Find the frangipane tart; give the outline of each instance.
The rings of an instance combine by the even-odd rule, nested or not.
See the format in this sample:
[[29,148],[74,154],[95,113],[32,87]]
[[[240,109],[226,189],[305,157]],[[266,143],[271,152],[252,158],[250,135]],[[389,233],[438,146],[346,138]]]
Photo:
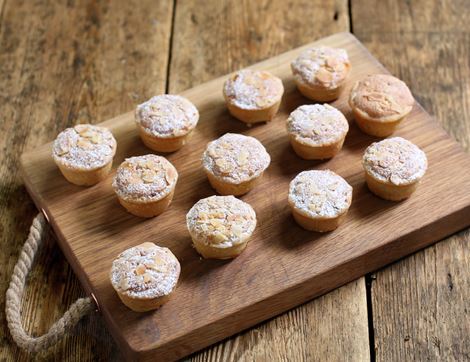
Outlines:
[[407,85],[402,81],[390,75],[382,74],[374,74],[366,77],[362,80],[357,82],[351,90],[349,104],[352,109],[357,124],[362,131],[370,135],[380,137],[385,137],[391,135],[400,123],[412,110],[414,103],[414,99]]
[[327,104],[323,105],[317,104],[312,105],[303,105],[299,107],[291,113],[287,121],[287,128],[291,144],[295,152],[301,157],[305,159],[325,159],[334,157],[340,151],[349,128],[348,122],[342,113],[335,108]]
[[137,246],[128,249],[121,253],[113,262],[110,274],[111,283],[122,302],[129,308],[137,312],[146,312],[157,308],[166,303],[176,287],[180,273],[180,265],[177,259],[171,251],[165,247],[160,247],[150,242],[146,242]]
[[196,249],[204,258],[226,259],[238,256],[245,248],[256,226],[256,214],[252,207],[248,204],[232,196],[213,196],[200,200],[191,208],[186,217],[188,229]]
[[323,232],[330,231],[336,229],[345,218],[352,201],[352,187],[340,176],[329,170],[312,170],[310,171],[304,171],[297,175],[290,183],[288,201],[293,213],[294,218],[299,225],[308,230]]
[[110,131],[105,128],[88,124],[82,124],[66,129],[59,134],[55,140],[52,147],[52,155],[55,162],[66,179],[70,182],[77,185],[85,185],[89,186],[98,183],[106,177],[111,169],[113,160],[116,150],[116,141]]
[[385,199],[395,201],[406,199],[414,192],[427,169],[427,158],[424,152],[412,143],[400,137],[395,137],[371,144],[365,151],[362,162],[365,172],[365,178],[369,189],[378,196]]
[[141,217],[151,217],[159,215],[168,207],[172,200],[178,176],[177,170],[168,160],[161,156],[150,154],[142,156],[128,158],[118,167],[113,183],[113,187],[122,206],[126,208],[128,212]]
[[223,92],[229,112],[236,118],[248,124],[272,120],[279,108],[284,90],[283,85],[281,80],[270,73],[265,71],[242,70],[232,75],[231,75],[224,85]]
[[219,193],[223,195],[241,195],[246,193],[252,189],[261,179],[263,173],[270,163],[270,157],[263,145],[255,138],[238,134],[227,133],[218,139],[209,143],[203,155],[202,160],[203,167],[206,172],[209,181],[213,188]]
[[304,96],[312,100],[326,102],[334,100],[339,97],[342,87],[350,71],[351,65],[346,50],[337,48],[326,47],[322,46],[308,49],[301,53],[299,57],[291,63],[291,67],[297,87]]
[[165,94],[152,97],[152,98],[136,107],[135,118],[141,139],[146,146],[153,150],[160,152],[172,152],[178,150],[186,143],[189,136],[192,131],[196,126],[199,118],[199,114],[196,108],[190,101],[183,97],[178,95],[169,95]]

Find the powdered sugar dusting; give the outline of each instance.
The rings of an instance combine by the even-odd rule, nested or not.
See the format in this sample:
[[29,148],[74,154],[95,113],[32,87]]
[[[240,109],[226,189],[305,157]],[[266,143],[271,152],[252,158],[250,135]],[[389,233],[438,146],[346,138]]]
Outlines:
[[172,164],[162,156],[150,154],[142,156],[128,158],[118,167],[113,183],[113,187],[118,196],[125,200],[137,202],[142,202],[157,201],[168,195],[175,186],[178,178],[178,173]]
[[169,249],[165,247],[160,247],[148,242],[126,250],[113,261],[110,277],[112,285],[117,292],[122,293],[134,298],[149,299],[168,295],[172,292],[176,285],[180,274],[180,265],[177,259]]
[[211,196],[200,200],[191,208],[186,217],[187,225],[190,234],[208,245],[212,245],[220,248],[229,247],[244,242],[253,232],[256,226],[256,214],[252,207],[248,204],[232,196]]
[[238,184],[252,179],[257,177],[267,168],[270,163],[270,157],[263,145],[255,138],[238,134],[228,133],[218,139],[209,143],[203,155],[202,160],[204,169],[226,182]]
[[366,113],[371,117],[376,118],[399,118],[410,112],[414,103],[414,99],[409,89],[404,82],[390,75],[382,74],[375,74],[368,76],[355,84],[351,92],[349,101],[351,106],[356,108]]
[[240,108],[250,110],[264,109],[270,107],[281,99],[283,92],[283,85],[281,80],[268,72],[264,71],[242,70],[231,76],[224,84],[224,95],[227,101]]
[[352,201],[352,187],[341,177],[335,173],[329,170],[312,170],[310,171],[304,171],[298,174],[290,183],[288,200],[291,205],[311,217],[331,218],[336,217],[347,211]]
[[427,168],[427,158],[424,152],[412,143],[400,137],[395,137],[371,144],[366,150],[363,157],[363,164],[365,171],[378,180],[385,182],[389,182],[395,185],[406,185],[417,181],[422,178]]
[[335,108],[327,104],[323,105],[317,104],[312,105],[303,105],[299,107],[291,113],[287,121],[287,128],[290,135],[294,136],[297,141],[303,144],[314,146],[321,146],[337,142],[344,138],[349,129],[348,122],[342,113]]
[[329,88],[337,88],[342,83],[349,73],[350,64],[347,52],[343,49],[326,47],[322,46],[308,49],[302,52],[298,58],[291,63],[291,68],[297,81],[304,83],[311,86],[321,86]]
[[56,163],[61,164],[69,168],[81,170],[92,170],[100,168],[111,162],[116,151],[116,141],[111,132],[107,129],[102,127],[86,124],[82,124],[63,130],[57,137],[52,146],[52,155]]
[[135,115],[137,123],[143,127],[148,132],[155,136],[163,138],[182,136],[187,134],[196,127],[199,118],[199,114],[197,109],[190,101],[183,97],[178,95],[169,95],[165,94],[152,97],[147,101],[137,106]]

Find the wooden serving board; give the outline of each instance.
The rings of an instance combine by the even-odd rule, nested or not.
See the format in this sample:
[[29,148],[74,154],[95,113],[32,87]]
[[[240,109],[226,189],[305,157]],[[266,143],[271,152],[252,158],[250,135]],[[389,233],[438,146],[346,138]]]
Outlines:
[[[77,187],[66,182],[52,160],[50,143],[23,155],[21,162],[26,186],[38,207],[44,211],[58,236],[60,246],[87,292],[94,295],[111,332],[127,358],[147,360],[170,360],[182,357],[320,295],[428,245],[470,224],[470,158],[418,104],[395,134],[413,141],[427,153],[429,169],[416,193],[410,199],[398,203],[381,200],[370,193],[365,186],[361,158],[364,150],[375,139],[360,132],[353,122],[340,155],[327,162],[304,161],[296,156],[289,145],[285,127],[286,116],[300,104],[312,103],[301,96],[295,88],[289,64],[304,48],[320,44],[344,48],[348,51],[352,64],[352,72],[342,96],[333,105],[338,108],[352,121],[351,112],[347,102],[349,90],[353,83],[368,74],[387,72],[350,33],[342,33],[328,37],[257,64],[252,68],[268,70],[283,79],[285,92],[280,112],[272,122],[248,128],[228,114],[222,96],[222,86],[225,76],[181,93],[196,105],[200,112],[200,121],[188,145],[167,157],[177,168],[180,175],[172,205],[165,213],[154,219],[140,219],[129,214],[119,205],[111,187],[112,175],[98,185],[89,188]],[[258,226],[245,252],[233,261],[216,261],[202,260],[192,247],[185,223],[185,214],[198,199],[214,194],[200,165],[200,158],[207,143],[227,132],[237,132],[256,137],[263,143],[273,160],[259,187],[241,198],[253,206],[258,216]],[[130,311],[119,300],[107,278],[113,259],[122,251],[144,241],[151,241],[170,248],[181,262],[182,272],[179,286],[172,299],[158,311],[141,314]],[[295,224],[287,204],[288,183],[301,171],[315,168],[329,168],[345,178],[354,187],[353,202],[346,222],[335,231],[324,234],[305,231]],[[137,135],[133,119],[133,111],[100,124],[111,129],[118,142],[115,167],[126,157],[150,153],[142,144]]]

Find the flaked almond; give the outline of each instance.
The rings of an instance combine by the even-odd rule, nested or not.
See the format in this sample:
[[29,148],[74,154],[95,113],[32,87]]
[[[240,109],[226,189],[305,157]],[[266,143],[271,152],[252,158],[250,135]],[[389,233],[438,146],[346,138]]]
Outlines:
[[62,143],[64,144],[60,144],[59,148],[57,150],[57,154],[60,156],[62,156],[66,154],[70,151],[70,148],[68,144]]
[[219,232],[217,232],[213,234],[213,238],[214,242],[219,243],[221,243],[227,240],[228,239],[227,236]]
[[319,205],[312,203],[309,205],[309,209],[314,212],[318,212],[322,209],[321,208]]
[[337,65],[338,67],[339,62],[336,58],[332,57],[330,57],[326,59],[326,65],[329,67],[334,69]]
[[218,219],[211,219],[209,222],[210,224],[216,228],[223,228],[224,226],[222,221]]
[[135,270],[137,275],[141,275],[145,273],[146,272],[146,268],[145,265],[141,264],[139,264],[136,268]]
[[98,144],[102,142],[102,138],[101,134],[97,133],[98,132],[93,132],[92,137],[91,135],[91,140],[94,144]]
[[175,172],[172,168],[169,168],[165,173],[165,179],[168,184],[171,184],[175,178],[176,177]]
[[146,183],[153,183],[155,179],[156,175],[156,174],[154,171],[150,170],[144,170],[143,174],[142,175],[142,180]]
[[232,232],[235,236],[240,237],[242,235],[243,231],[244,231],[242,226],[240,225],[233,225],[231,229]]
[[97,133],[93,131],[89,128],[88,128],[84,130],[80,132],[79,131],[80,136],[91,139],[93,135],[93,134]]
[[150,275],[151,274],[145,273],[143,275],[143,279],[144,283],[147,283],[151,281],[152,279]]
[[151,160],[147,160],[145,163],[145,167],[148,169],[153,170],[158,168],[158,166],[155,162]]
[[141,159],[143,160],[138,160],[137,163],[138,166],[142,168],[148,168],[146,167],[147,163],[147,160],[145,160]]
[[130,287],[126,278],[122,278],[119,284],[119,286],[123,291],[124,289],[124,291],[129,289],[129,287]]
[[77,141],[77,145],[81,148],[85,149],[89,149],[92,148],[92,144],[88,139],[82,138]]
[[231,163],[221,158],[220,158],[215,161],[216,165],[219,169],[221,173],[230,173],[232,170],[233,172],[234,167]]
[[316,78],[321,82],[326,83],[330,82],[333,80],[333,76],[330,72],[323,68],[320,68],[316,74]]
[[74,128],[77,133],[81,134],[89,129],[89,126],[87,125],[78,124],[80,125],[75,125]]

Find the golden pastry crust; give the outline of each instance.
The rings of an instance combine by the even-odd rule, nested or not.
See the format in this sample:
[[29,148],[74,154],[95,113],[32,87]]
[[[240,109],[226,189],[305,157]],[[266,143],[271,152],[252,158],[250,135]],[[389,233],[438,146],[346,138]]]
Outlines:
[[160,247],[150,242],[146,242],[137,246],[128,249],[121,253],[113,262],[110,274],[111,284],[124,304],[133,310],[141,312],[155,309],[168,300],[169,295],[173,292],[176,287],[179,277],[181,268],[177,259],[169,249],[164,247]]
[[270,121],[278,111],[284,90],[283,85],[281,80],[270,73],[265,71],[255,71],[247,69],[238,72],[229,77],[224,85],[223,92],[228,108],[231,114],[238,119],[246,123],[253,123],[265,121]]
[[107,164],[112,161],[116,151],[116,141],[110,131],[106,128],[87,124],[80,124],[62,131],[57,137],[53,144],[52,153],[55,162],[70,169],[88,171],[95,170],[103,167]]
[[186,135],[196,127],[199,119],[199,113],[195,106],[188,100],[182,96],[176,95],[163,94],[151,98],[147,101],[137,106],[135,114],[136,123],[143,128],[146,132],[155,137],[162,138],[169,138],[180,137]]
[[366,181],[372,192],[385,199],[397,201],[409,197],[415,189],[427,170],[427,158],[424,152],[412,143],[400,137],[395,137],[371,144],[365,151],[362,162],[366,175]]
[[112,166],[112,161],[116,151],[116,141],[111,132],[107,129],[102,127],[86,124],[81,124],[65,130],[58,135],[52,146],[52,155],[55,162],[64,176],[68,181],[77,185],[84,185],[88,186],[93,185],[106,178]]
[[255,180],[261,176],[270,163],[270,157],[261,143],[255,138],[238,134],[228,133],[218,139],[209,143],[202,157],[202,163],[205,170],[212,185],[220,192],[220,185],[235,186],[253,186]]
[[140,136],[144,144],[151,149],[160,152],[173,152],[183,147],[186,143],[192,131],[196,126],[199,118],[199,114],[196,108],[190,101],[183,97],[178,95],[169,95],[165,94],[156,96],[141,104],[136,108],[135,117]]
[[306,159],[322,159],[332,157],[338,153],[342,146],[347,133],[349,129],[349,125],[343,114],[335,108],[329,105],[314,104],[301,106],[291,113],[287,121],[287,129],[291,143],[294,149],[299,156]]
[[165,210],[170,203],[172,199],[178,177],[178,173],[172,164],[162,156],[150,154],[147,155],[129,158],[124,161],[119,167],[113,181],[113,187],[118,197],[121,204],[130,212],[137,216],[146,217],[156,216]]
[[291,68],[297,85],[302,94],[308,98],[320,101],[329,101],[338,98],[341,87],[344,83],[350,71],[351,66],[347,52],[343,49],[326,47],[322,46],[308,49],[302,52],[291,64]]
[[362,131],[370,135],[378,137],[386,137],[392,134],[405,117],[411,112],[414,103],[414,99],[410,91],[404,82],[390,75],[378,74],[368,76],[355,84],[350,93],[349,103],[351,107],[357,124]]
[[224,94],[226,101],[240,108],[248,110],[259,110],[264,109],[278,102],[282,96],[284,90],[283,85],[281,80],[270,73],[265,71],[255,71],[247,69],[248,70],[242,70],[230,76],[224,85]]
[[350,94],[349,103],[353,110],[365,117],[377,122],[393,122],[403,118],[411,111],[414,104],[414,99],[409,89],[404,82],[390,75],[382,74],[374,74],[366,77],[362,80],[357,82],[353,87]]
[[199,200],[190,210],[186,216],[187,226],[193,241],[195,247],[205,258],[229,258],[237,256],[244,249],[256,226],[256,214],[252,207],[248,204],[232,196],[213,196]]
[[352,187],[341,177],[335,173],[329,170],[312,170],[310,171],[304,171],[297,175],[290,183],[288,201],[293,213],[295,220],[303,227],[309,230],[320,231],[320,232],[333,230],[342,221],[350,206],[352,201]]

